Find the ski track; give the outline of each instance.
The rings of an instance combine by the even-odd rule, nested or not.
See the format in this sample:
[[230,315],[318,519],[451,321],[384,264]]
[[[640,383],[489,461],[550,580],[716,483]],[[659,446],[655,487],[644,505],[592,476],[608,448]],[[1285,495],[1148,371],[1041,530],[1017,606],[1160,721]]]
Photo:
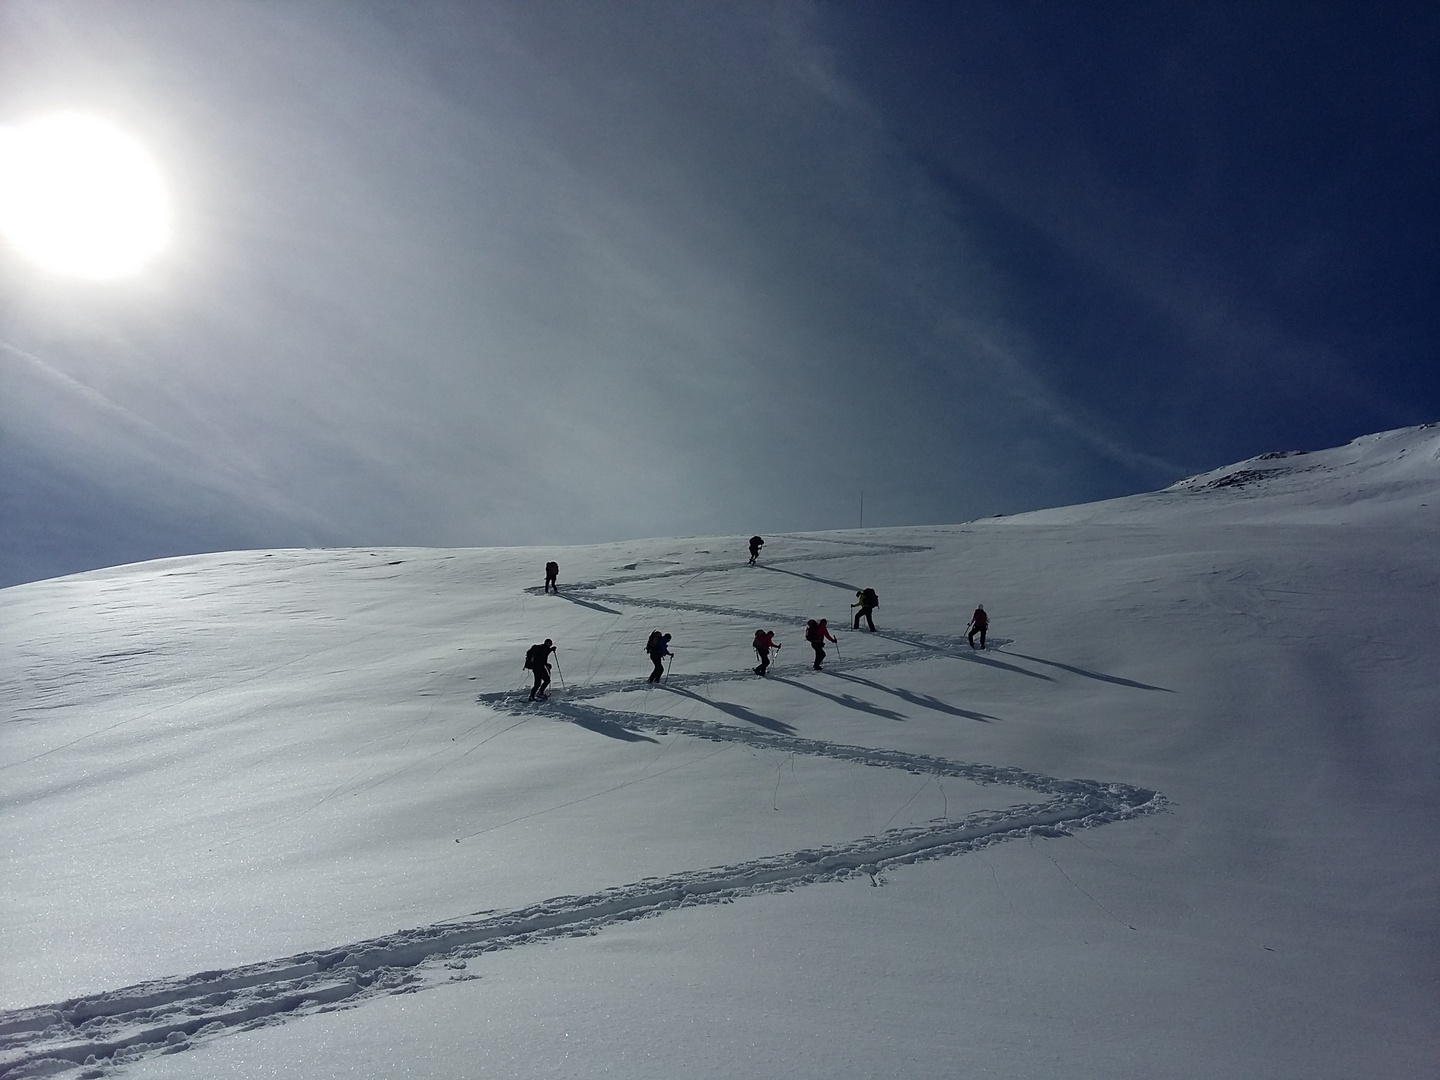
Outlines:
[[[1167,800],[1158,792],[1123,784],[1057,778],[1013,768],[816,740],[767,729],[602,707],[590,699],[652,689],[695,698],[691,688],[744,679],[745,674],[679,675],[658,686],[629,680],[569,689],[556,699],[530,703],[524,690],[479,695],[477,702],[498,712],[688,737],[978,783],[1021,788],[1050,798],[813,848],[633,882],[583,896],[562,896],[510,911],[448,920],[341,946],[227,969],[162,979],[51,1004],[0,1012],[0,1080],[42,1076],[80,1067],[80,1077],[93,1078],[147,1055],[179,1052],[216,1037],[356,1004],[377,995],[407,993],[480,976],[467,972],[468,960],[490,951],[598,932],[607,926],[694,905],[732,902],[739,898],[866,875],[877,885],[886,868],[973,851],[1007,839],[1057,836],[1163,810]],[[833,663],[837,671],[883,667],[941,656],[999,663],[962,645],[962,638],[887,631],[877,635],[908,646],[905,651]],[[790,621],[792,616],[604,593],[596,598],[615,604],[660,607],[767,621]],[[569,589],[591,594],[620,584],[695,574],[693,567],[574,585]],[[925,547],[832,541],[878,553],[922,552]],[[799,556],[773,562],[854,556]],[[704,572],[740,569],[740,562]]]

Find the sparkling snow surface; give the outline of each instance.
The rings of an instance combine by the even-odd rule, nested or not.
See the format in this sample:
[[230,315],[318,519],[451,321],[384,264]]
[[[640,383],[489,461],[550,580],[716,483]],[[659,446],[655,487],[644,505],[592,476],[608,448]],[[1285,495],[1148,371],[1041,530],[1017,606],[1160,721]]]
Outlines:
[[[199,555],[0,590],[0,832],[5,892],[0,931],[0,1079],[51,1073],[145,1077],[1135,1077],[1423,1077],[1440,1063],[1440,427],[1386,433],[1318,454],[1268,455],[1133,498],[957,526],[769,536],[758,567],[745,566],[744,538],[659,539],[570,549],[273,551]],[[560,646],[551,700],[530,705],[524,650],[548,635]],[[644,638],[653,627],[672,632],[675,657],[665,684],[648,688]],[[826,615],[840,640],[817,674],[801,628]],[[849,629],[849,604],[863,585],[879,590],[875,635]],[[748,642],[758,626],[785,643],[762,681]],[[976,602],[991,612],[991,648],[973,653],[963,635]],[[560,597],[539,593],[545,559],[561,563]]]

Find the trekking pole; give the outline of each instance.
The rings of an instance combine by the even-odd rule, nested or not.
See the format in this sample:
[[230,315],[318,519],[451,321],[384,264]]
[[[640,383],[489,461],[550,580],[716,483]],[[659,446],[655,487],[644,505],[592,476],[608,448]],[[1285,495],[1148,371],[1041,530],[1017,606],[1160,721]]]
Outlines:
[[556,670],[562,685],[562,690],[566,689],[565,682],[559,660],[558,653],[558,649],[554,650]]
[[673,654],[667,654],[666,661],[666,671],[664,679],[668,684],[668,676],[670,672],[670,665],[673,660]]

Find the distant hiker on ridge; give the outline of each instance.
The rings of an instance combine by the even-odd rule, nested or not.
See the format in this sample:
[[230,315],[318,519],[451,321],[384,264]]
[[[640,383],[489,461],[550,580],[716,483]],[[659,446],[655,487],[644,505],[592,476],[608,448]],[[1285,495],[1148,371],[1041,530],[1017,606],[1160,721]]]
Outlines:
[[671,639],[671,635],[657,630],[652,632],[647,642],[646,651],[654,663],[654,668],[648,679],[649,682],[658,683],[664,675],[664,657],[673,655],[668,648],[668,644]]
[[875,628],[871,614],[878,605],[878,596],[873,588],[866,588],[856,593],[858,601],[850,606],[859,608],[854,617],[853,629],[859,630],[860,620],[863,616],[867,620],[869,631],[874,632]]
[[968,639],[971,649],[976,648],[974,639],[977,631],[980,637],[979,649],[985,649],[986,634],[988,627],[988,616],[982,604],[975,609],[969,625]]
[[556,650],[552,640],[547,638],[543,643],[532,645],[526,655],[524,667],[533,672],[534,684],[529,696],[530,701],[547,699],[546,689],[551,682],[550,673],[549,656]]
[[558,585],[556,584],[559,570],[558,563],[554,561],[548,561],[545,566],[545,592],[548,593],[553,589],[556,594],[558,594]]
[[828,623],[826,619],[817,620],[812,619],[807,621],[805,635],[806,640],[811,643],[815,654],[813,670],[821,670],[826,655],[824,644],[826,640],[839,644],[828,629]]
[[748,565],[756,565],[758,555],[764,544],[764,540],[758,535],[750,537],[749,544],[749,556]]
[[764,676],[770,663],[770,649],[778,649],[782,646],[774,640],[774,631],[756,630],[753,642],[753,647],[758,655],[760,662],[754,670],[757,675]]

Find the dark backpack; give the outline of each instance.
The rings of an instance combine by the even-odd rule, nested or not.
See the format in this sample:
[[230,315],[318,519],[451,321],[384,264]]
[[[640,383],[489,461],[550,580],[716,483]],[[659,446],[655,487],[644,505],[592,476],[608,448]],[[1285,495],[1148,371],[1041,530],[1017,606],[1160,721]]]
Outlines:
[[873,608],[878,606],[878,596],[873,589],[868,588],[863,590],[862,599],[864,606]]
[[558,563],[552,561],[547,563],[545,569],[547,575],[553,577],[558,576]]
[[807,621],[805,633],[805,640],[813,642],[819,639],[818,624],[814,619]]
[[660,648],[662,641],[662,636],[661,632],[657,630],[652,632],[647,641],[646,649],[647,653],[654,655]]
[[762,538],[759,535],[751,537],[749,543],[751,547],[758,547],[763,546],[764,542]]
[[546,650],[543,644],[537,644],[531,646],[527,651],[524,664],[524,668],[528,670],[534,670],[539,666],[543,665],[545,659],[544,654]]

